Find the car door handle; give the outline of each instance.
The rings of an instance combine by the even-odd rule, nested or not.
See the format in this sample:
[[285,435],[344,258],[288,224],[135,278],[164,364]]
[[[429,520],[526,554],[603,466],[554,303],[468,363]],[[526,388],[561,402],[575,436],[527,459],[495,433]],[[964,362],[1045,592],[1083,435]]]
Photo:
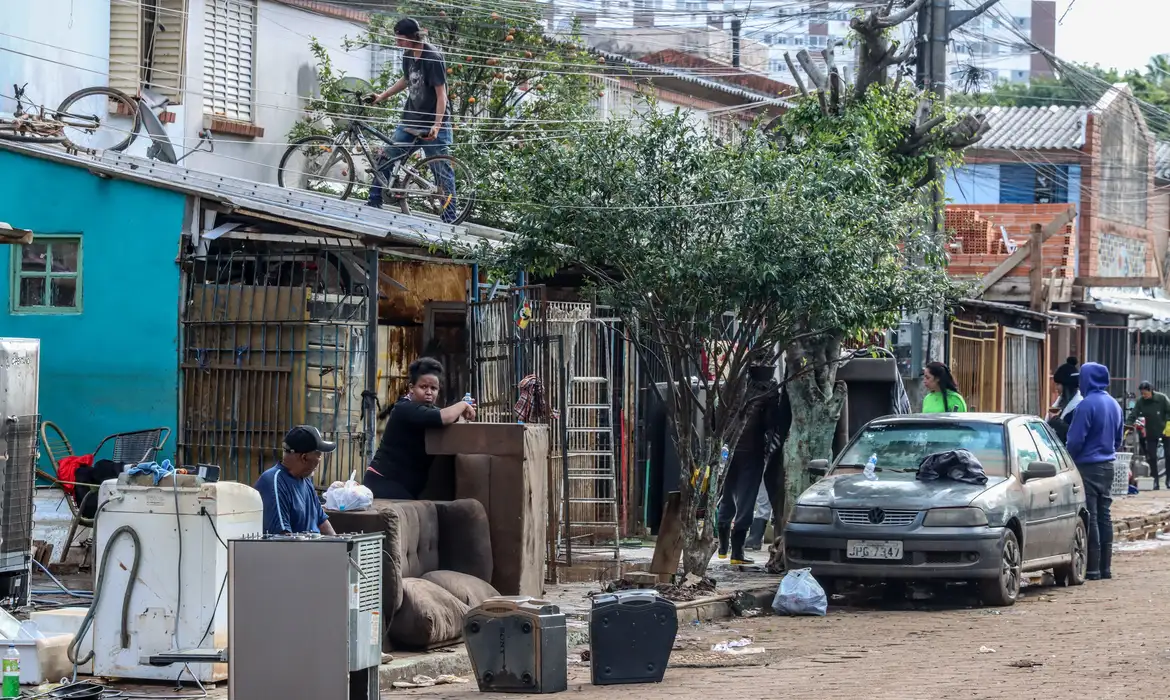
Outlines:
[[1056,501],[1058,497],[1056,492],[1050,492],[1049,497],[1049,501],[1052,502]]
[[1078,492],[1081,490],[1081,486],[1078,484],[1074,484],[1072,488],[1073,492]]

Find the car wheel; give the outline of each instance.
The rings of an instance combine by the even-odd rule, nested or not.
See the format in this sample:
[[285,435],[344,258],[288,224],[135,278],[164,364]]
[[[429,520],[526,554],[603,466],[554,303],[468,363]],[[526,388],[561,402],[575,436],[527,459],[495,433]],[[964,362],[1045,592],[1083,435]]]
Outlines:
[[1000,571],[998,577],[980,581],[980,598],[983,604],[990,606],[1009,606],[1014,604],[1018,598],[1021,581],[1021,552],[1017,537],[1012,530],[1007,530],[1001,542]]
[[1087,532],[1083,521],[1078,516],[1071,545],[1070,564],[1054,568],[1054,576],[1058,584],[1062,586],[1078,586],[1084,584],[1086,579],[1088,545]]

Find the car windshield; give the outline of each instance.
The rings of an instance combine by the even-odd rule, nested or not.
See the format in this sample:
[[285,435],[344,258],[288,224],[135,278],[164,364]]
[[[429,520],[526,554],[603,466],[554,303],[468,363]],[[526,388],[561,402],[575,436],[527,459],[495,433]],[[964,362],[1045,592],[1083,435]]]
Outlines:
[[969,450],[981,463],[987,476],[1007,476],[1007,461],[1003,426],[998,424],[975,422],[899,422],[867,426],[852,443],[837,463],[837,468],[862,467],[876,453],[878,470],[887,472],[915,474],[923,457],[933,453],[959,449]]

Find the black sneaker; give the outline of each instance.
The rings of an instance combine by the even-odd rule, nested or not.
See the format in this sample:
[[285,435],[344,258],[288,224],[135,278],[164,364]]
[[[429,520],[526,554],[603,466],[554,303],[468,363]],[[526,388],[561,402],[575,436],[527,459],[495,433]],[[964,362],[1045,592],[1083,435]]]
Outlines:
[[365,206],[377,209],[382,209],[382,202],[367,201]]
[[1104,573],[1100,575],[1100,579],[1103,580],[1110,580],[1113,578],[1111,573]]
[[1093,581],[1101,580],[1102,577],[1101,574],[1095,573],[1087,573],[1086,576],[1086,580]]

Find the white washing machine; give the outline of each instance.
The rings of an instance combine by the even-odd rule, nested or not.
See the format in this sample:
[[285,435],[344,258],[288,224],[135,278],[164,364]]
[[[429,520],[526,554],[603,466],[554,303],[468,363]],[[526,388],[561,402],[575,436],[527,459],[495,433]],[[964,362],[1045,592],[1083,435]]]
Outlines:
[[[260,494],[249,486],[234,482],[203,483],[194,476],[179,475],[177,488],[169,477],[156,487],[149,476],[123,476],[105,482],[100,489],[101,508],[95,532],[97,579],[100,589],[93,621],[94,675],[131,679],[174,680],[183,668],[179,666],[156,667],[144,663],[149,655],[186,649],[227,647],[227,541],[262,532],[263,509]],[[227,678],[227,664],[191,664],[190,669],[201,682],[218,682]],[[131,528],[140,541],[139,563],[125,616],[126,631],[123,637],[123,607],[135,559],[135,542],[126,532],[111,540],[123,527]],[[105,568],[100,568],[107,549],[111,552]]]

